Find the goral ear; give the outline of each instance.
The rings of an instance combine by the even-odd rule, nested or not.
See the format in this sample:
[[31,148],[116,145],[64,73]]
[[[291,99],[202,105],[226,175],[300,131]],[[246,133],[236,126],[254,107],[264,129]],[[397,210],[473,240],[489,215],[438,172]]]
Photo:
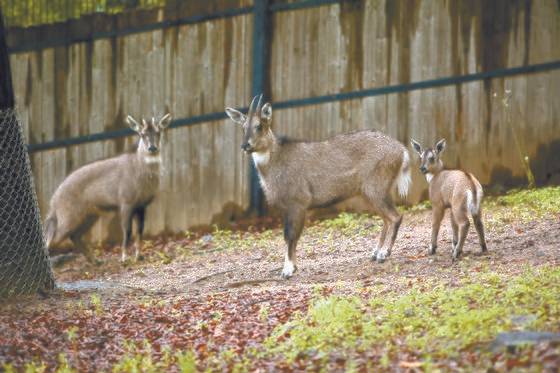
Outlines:
[[164,129],[168,127],[171,122],[172,118],[171,114],[169,113],[167,113],[160,119],[158,123],[158,127],[163,130]]
[[261,119],[265,124],[269,126],[271,125],[272,117],[272,108],[270,103],[266,103],[263,107],[261,111]]
[[126,121],[130,128],[136,132],[140,132],[141,128],[142,128],[140,124],[130,115],[128,115],[126,119]]
[[228,117],[234,122],[243,125],[246,121],[247,117],[243,114],[237,110],[226,106],[225,111]]
[[411,145],[414,150],[421,156],[423,153],[423,149],[421,145],[418,142],[413,139],[411,139]]
[[440,154],[445,150],[446,146],[446,140],[444,139],[442,139],[438,141],[435,146],[436,153],[439,155]]

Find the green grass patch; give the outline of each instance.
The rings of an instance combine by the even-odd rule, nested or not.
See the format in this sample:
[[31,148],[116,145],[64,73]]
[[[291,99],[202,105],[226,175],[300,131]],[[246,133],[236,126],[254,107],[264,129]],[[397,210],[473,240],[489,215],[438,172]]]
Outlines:
[[560,187],[548,187],[544,188],[527,190],[514,190],[509,192],[505,195],[488,199],[488,208],[503,207],[507,207],[507,209],[512,216],[524,220],[531,220],[557,214],[560,214]]
[[[485,198],[483,209],[488,229],[501,229],[513,222],[525,223],[532,220],[550,217],[560,214],[560,187],[549,187],[540,189],[522,190],[514,190],[502,196]],[[300,242],[301,250],[310,251],[318,244],[336,247],[337,238],[344,237],[348,238],[373,235],[380,232],[382,225],[382,221],[378,216],[362,213],[341,212],[336,217],[317,221],[307,226],[303,233],[304,239]],[[240,251],[267,248],[273,245],[283,245],[282,229],[271,229],[260,232],[250,232],[232,231],[215,227],[214,231],[209,235],[194,241],[192,249],[196,250],[207,247],[221,251]],[[425,211],[431,209],[430,201],[424,201],[410,207],[398,207],[401,213],[406,214]]]
[[[303,234],[305,238],[300,241],[300,250],[311,251],[316,244],[320,244],[330,246],[334,246],[338,237],[352,237],[375,234],[381,230],[382,222],[380,218],[367,214],[357,213],[341,212],[336,218],[321,220],[307,226],[304,230]],[[211,247],[213,250],[230,252],[237,251],[243,251],[267,248],[276,245],[284,246],[282,229],[270,229],[260,232],[255,232],[233,231],[214,227],[214,231],[209,235],[200,238],[193,243],[194,250]]]
[[277,230],[266,230],[262,232],[251,232],[233,231],[226,229],[221,229],[215,226],[211,235],[205,236],[195,241],[194,246],[201,248],[209,244],[210,244],[213,249],[220,251],[234,251],[238,250],[242,251],[268,247],[272,240],[281,238],[280,237]]
[[520,328],[511,321],[518,315],[530,315],[530,321],[522,327],[531,330],[557,330],[560,317],[560,268],[545,267],[540,269],[528,269],[521,275],[514,277],[492,273],[483,273],[462,281],[460,286],[452,288],[439,283],[428,289],[416,286],[403,294],[380,292],[368,298],[336,295],[317,298],[309,308],[308,312],[297,316],[291,321],[277,328],[264,344],[265,349],[261,357],[282,356],[290,362],[302,358],[327,359],[334,353],[350,355],[378,348],[384,352],[378,364],[388,364],[400,352],[406,351],[415,355],[427,365],[437,359],[458,359],[461,352],[488,344],[499,332]]
[[523,190],[513,190],[502,196],[494,197],[488,197],[484,201],[483,211],[488,215],[487,222],[489,229],[500,229],[514,222],[525,223],[538,219],[551,218],[560,214],[560,187],[546,187],[546,188]]
[[380,230],[383,222],[378,217],[369,215],[370,214],[358,213],[342,212],[334,218],[320,221],[310,227],[312,233],[317,233],[322,232],[327,234],[332,233],[340,234],[348,237],[362,234],[366,235]]

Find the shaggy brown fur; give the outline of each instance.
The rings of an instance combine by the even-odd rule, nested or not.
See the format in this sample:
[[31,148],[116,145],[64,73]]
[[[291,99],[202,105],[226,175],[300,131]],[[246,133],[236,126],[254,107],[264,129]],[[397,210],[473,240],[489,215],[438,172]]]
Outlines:
[[323,207],[356,196],[362,196],[372,210],[380,215],[385,223],[377,246],[373,251],[373,258],[381,263],[389,255],[397,234],[402,218],[395,208],[390,191],[397,185],[401,196],[406,196],[410,182],[409,157],[407,150],[401,143],[379,132],[373,131],[363,131],[339,135],[322,142],[281,141],[275,136],[271,128],[272,109],[269,102],[261,108],[260,102],[254,109],[255,97],[252,102],[247,116],[234,109],[226,108],[226,112],[233,121],[242,125],[244,130],[244,140],[242,148],[253,157],[267,201],[271,205],[281,210],[284,215],[284,235],[287,246],[284,268],[282,274],[284,278],[291,277],[295,270],[295,255],[296,245],[303,228],[306,210],[315,207]]
[[123,237],[121,261],[126,259],[126,251],[132,234],[132,219],[136,217],[138,230],[135,257],[139,257],[141,238],[144,226],[145,210],[154,197],[159,185],[161,133],[169,123],[171,118],[169,113],[156,123],[154,117],[149,123],[142,119],[142,126],[130,116],[127,119],[130,127],[138,133],[140,138],[136,152],[124,154],[116,157],[91,163],[80,168],[70,174],[57,189],[51,199],[49,212],[45,224],[45,235],[49,249],[67,238],[71,239],[76,248],[83,252],[89,261],[94,262],[94,256],[82,239],[82,235],[90,229],[103,211],[118,211],[120,218]]

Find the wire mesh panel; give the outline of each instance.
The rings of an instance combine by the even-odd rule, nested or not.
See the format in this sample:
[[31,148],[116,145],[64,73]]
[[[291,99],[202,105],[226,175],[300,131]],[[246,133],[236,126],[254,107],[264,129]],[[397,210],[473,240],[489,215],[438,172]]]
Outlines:
[[54,288],[54,280],[43,237],[42,228],[29,160],[24,143],[21,128],[14,108],[0,112],[0,297],[34,293],[40,290],[46,290]]

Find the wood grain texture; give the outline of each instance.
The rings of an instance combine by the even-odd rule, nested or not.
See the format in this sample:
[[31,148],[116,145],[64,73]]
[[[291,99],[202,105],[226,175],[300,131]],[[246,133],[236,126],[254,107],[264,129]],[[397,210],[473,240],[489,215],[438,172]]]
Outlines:
[[[314,8],[279,12],[272,16],[269,77],[273,102],[378,87],[529,64],[560,60],[560,9],[557,1],[458,0],[454,1],[354,0]],[[158,115],[168,111],[179,118],[222,111],[225,106],[243,107],[251,100],[252,18],[251,14],[127,36],[11,55],[14,91],[28,142],[36,143],[123,128],[127,113],[136,117]],[[407,144],[410,137],[429,144],[444,136],[448,140],[447,165],[473,171],[483,184],[514,184],[523,182],[523,169],[513,141],[516,133],[524,153],[530,157],[536,176],[542,183],[550,172],[558,169],[560,149],[560,70],[366,98],[273,111],[276,133],[302,139],[319,140],[339,133],[362,129],[379,129]],[[181,232],[190,227],[225,220],[249,205],[248,159],[240,150],[241,130],[230,121],[223,120],[169,130],[164,151],[165,170],[160,194],[147,212],[148,233]],[[69,172],[87,163],[126,151],[135,139],[127,138],[80,145],[33,154],[32,161],[41,212],[45,214],[51,194]],[[94,227],[91,240],[120,239],[116,222],[109,215]],[[409,202],[418,201],[426,191],[426,184],[414,166],[413,187]],[[505,89],[513,91],[509,108],[512,121],[508,123],[502,99]],[[250,0],[227,0],[222,6],[251,5]],[[163,11],[148,17],[163,20],[167,14]]]
[[[250,95],[252,19],[249,15],[219,20],[129,36],[117,39],[105,39],[35,52],[13,54],[10,61],[17,66],[14,70],[16,100],[23,123],[26,137],[31,144],[118,129],[126,126],[124,119],[127,114],[150,117],[170,111],[176,119],[223,110],[225,106],[243,105]],[[165,169],[162,179],[162,191],[148,210],[147,233],[182,232],[189,227],[211,223],[213,218],[218,219],[225,204],[234,204],[245,210],[248,204],[247,159],[240,150],[241,139],[240,128],[224,120],[168,130],[164,152]],[[70,172],[87,163],[119,154],[130,148],[135,139],[131,137],[81,145],[35,153],[31,156],[41,213],[45,216],[53,191]],[[93,241],[110,239],[117,242],[121,239],[118,224],[113,215],[106,215],[92,230],[88,238]]]

